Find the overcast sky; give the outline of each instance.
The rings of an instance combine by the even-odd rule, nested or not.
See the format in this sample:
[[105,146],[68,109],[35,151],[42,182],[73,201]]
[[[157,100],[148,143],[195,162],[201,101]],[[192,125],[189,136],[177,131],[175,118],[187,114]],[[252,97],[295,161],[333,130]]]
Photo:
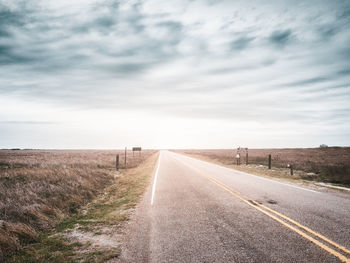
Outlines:
[[120,148],[126,146],[141,146],[149,148],[231,148],[239,146],[252,148],[275,147],[316,147],[321,144],[350,146],[350,1],[298,1],[178,0],[174,1],[154,0],[135,1],[97,0],[0,0],[0,148]]

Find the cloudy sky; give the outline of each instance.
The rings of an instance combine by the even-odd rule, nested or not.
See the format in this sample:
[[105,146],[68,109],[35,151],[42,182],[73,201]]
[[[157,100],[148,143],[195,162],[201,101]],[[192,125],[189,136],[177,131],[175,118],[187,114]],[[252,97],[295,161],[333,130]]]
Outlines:
[[350,1],[299,1],[179,0],[173,1],[151,0],[138,1],[130,0],[0,0],[0,148],[18,147],[23,148],[117,148],[138,145],[149,148],[228,148],[240,146],[253,148],[274,147],[316,147],[321,144],[350,146]]

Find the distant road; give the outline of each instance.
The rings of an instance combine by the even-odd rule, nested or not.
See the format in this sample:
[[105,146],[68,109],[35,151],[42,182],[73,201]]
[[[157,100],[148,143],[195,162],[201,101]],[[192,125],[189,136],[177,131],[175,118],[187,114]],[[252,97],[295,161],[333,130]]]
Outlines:
[[138,207],[130,225],[125,246],[121,258],[121,262],[350,262],[350,194],[331,191],[319,191],[248,174],[167,151],[162,151],[152,183]]

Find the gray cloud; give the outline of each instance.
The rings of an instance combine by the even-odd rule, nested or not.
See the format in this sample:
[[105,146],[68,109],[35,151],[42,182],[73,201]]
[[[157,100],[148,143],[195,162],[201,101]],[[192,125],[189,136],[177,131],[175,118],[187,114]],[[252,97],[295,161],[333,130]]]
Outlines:
[[348,69],[344,69],[337,72],[337,75],[343,76],[341,75],[350,76],[350,68]]
[[[27,10],[13,12],[5,11],[3,17],[8,20],[7,24],[16,25],[14,29],[16,35],[0,43],[0,63],[4,65],[14,64],[22,67],[29,63],[26,72],[41,72],[46,74],[52,72],[69,71],[77,68],[98,71],[108,70],[113,74],[121,75],[133,72],[137,73],[158,63],[162,63],[174,55],[175,50],[170,48],[174,48],[181,40],[180,34],[182,27],[181,23],[169,20],[155,22],[147,26],[154,31],[161,27],[166,31],[164,36],[160,38],[156,35],[152,36],[143,30],[147,27],[143,21],[147,17],[140,10],[141,3],[132,4],[128,11],[120,12],[118,1],[105,1],[107,9],[100,6],[92,6],[86,19],[81,19],[74,17],[78,14],[66,15],[58,15],[48,10],[38,8],[30,11],[31,24],[29,30],[26,24],[16,23],[19,16],[23,20],[27,20]],[[4,31],[6,23],[0,26],[0,32]],[[101,39],[96,41],[96,36]],[[129,57],[129,61],[124,60]],[[107,61],[113,59],[114,61]]]
[[5,31],[10,26],[20,26],[24,24],[23,17],[22,17],[20,12],[11,11],[5,6],[0,4],[0,21],[2,29],[3,30]]
[[292,35],[291,30],[287,29],[289,30],[280,30],[272,32],[272,33],[269,37],[269,41],[273,44],[279,46],[285,46],[291,39]]
[[233,41],[232,41],[230,45],[232,50],[241,50],[247,48],[250,43],[255,39],[251,37],[241,37],[237,39]]
[[312,84],[325,82],[330,80],[330,78],[328,77],[317,77],[313,78],[309,78],[304,80],[291,82],[291,83],[286,84],[286,86],[293,87],[299,86],[303,86],[312,85]]
[[176,34],[182,30],[183,26],[180,22],[174,21],[163,21],[156,24],[156,25],[160,27],[164,27],[168,29],[170,31],[168,32],[174,33]]

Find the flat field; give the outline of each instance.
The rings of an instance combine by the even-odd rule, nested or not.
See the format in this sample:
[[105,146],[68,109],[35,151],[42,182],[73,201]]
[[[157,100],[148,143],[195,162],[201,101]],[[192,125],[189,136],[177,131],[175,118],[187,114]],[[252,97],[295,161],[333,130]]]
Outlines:
[[137,154],[133,157],[132,151],[128,151],[126,166],[124,162],[124,150],[0,150],[0,260],[15,252],[24,244],[30,243],[36,240],[41,232],[48,230],[67,217],[76,214],[79,208],[92,200],[114,181],[115,177],[116,154],[120,154],[120,170],[136,167],[156,151],[150,150],[142,151],[142,155]]
[[[300,178],[304,179],[341,184],[350,185],[350,147],[329,147],[325,148],[302,148],[268,149],[248,149],[248,160],[249,164],[268,165],[268,155],[271,154],[272,160],[272,167],[281,168],[285,168],[288,164],[293,165],[294,169],[305,171]],[[227,165],[235,165],[236,163],[235,155],[237,154],[237,149],[212,149],[206,150],[192,149],[190,150],[175,150],[176,152],[183,153],[195,156],[201,156],[221,163]],[[241,153],[241,163],[245,165],[245,152],[244,149]]]

